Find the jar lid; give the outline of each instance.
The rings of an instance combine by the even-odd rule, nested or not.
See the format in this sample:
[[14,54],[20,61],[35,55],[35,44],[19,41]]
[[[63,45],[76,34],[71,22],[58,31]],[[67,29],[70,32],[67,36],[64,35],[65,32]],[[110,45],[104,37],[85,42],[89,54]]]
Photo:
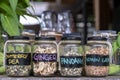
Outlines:
[[21,32],[23,36],[35,36],[35,31],[30,29],[25,29]]
[[117,35],[116,31],[112,30],[102,30],[98,31],[94,31],[93,34],[94,32],[93,36],[97,36],[108,37],[112,37],[117,36]]
[[81,38],[80,33],[72,33],[68,34],[63,34],[62,40],[81,40]]
[[29,37],[21,36],[12,36],[7,39],[11,40],[29,40]]
[[35,40],[55,40],[55,37],[36,37]]
[[107,33],[116,34],[117,32],[113,30],[98,30],[100,31],[96,31],[94,32],[101,33]]
[[88,40],[96,40],[107,41],[107,38],[105,37],[93,36],[95,37],[88,37]]

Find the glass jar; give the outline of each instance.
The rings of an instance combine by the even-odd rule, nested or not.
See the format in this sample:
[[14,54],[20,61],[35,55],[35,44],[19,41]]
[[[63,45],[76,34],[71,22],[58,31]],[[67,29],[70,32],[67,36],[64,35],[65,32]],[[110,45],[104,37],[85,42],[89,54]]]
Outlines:
[[113,41],[112,46],[113,53],[112,54],[112,63],[110,63],[110,66],[109,75],[120,75],[120,44],[119,46],[120,40],[120,33],[118,33],[117,39]]
[[32,54],[33,62],[33,72],[34,76],[54,76],[54,75],[57,70],[57,46],[55,40],[55,38],[51,37],[44,38],[40,37],[42,38],[38,37],[40,38],[36,38],[36,42],[34,43],[33,56]]
[[120,65],[116,64],[120,62],[117,62],[118,56],[115,55],[119,55],[116,53],[119,51],[117,51],[119,47],[116,45],[118,44],[116,38],[117,40],[117,36],[116,31],[110,30],[101,30],[99,31],[95,31],[93,35],[94,36],[103,37],[107,38],[107,41],[109,41],[111,46],[112,46],[111,52],[110,55],[110,62],[109,71],[109,75],[116,75],[120,72],[119,67],[119,66]]
[[56,16],[55,12],[51,11],[46,11],[42,12],[42,14],[40,15],[41,21],[40,23],[41,27],[41,31],[45,32],[49,31],[50,32],[54,32],[55,30]]
[[89,37],[88,40],[87,45],[85,47],[85,57],[86,55],[85,59],[86,57],[85,62],[85,68],[86,76],[107,76],[108,74],[109,68],[109,64],[110,60],[109,56],[111,49],[109,41],[108,43],[106,38],[98,37]]
[[73,16],[71,12],[72,11],[66,10],[68,11],[59,12],[57,18],[57,24],[58,24],[56,28],[56,31],[60,33],[67,34],[74,32],[75,32],[74,27]]
[[31,45],[29,41],[29,38],[27,37],[17,36],[13,36],[15,37],[10,37],[8,41],[7,40],[4,47],[5,59],[5,64],[6,72],[7,76],[29,76],[31,73]]
[[60,47],[58,47],[59,51],[59,70],[62,76],[81,76],[82,71],[83,67],[83,55],[84,51],[83,53],[83,48],[81,44],[81,40],[80,36],[75,36],[77,35],[72,36],[71,34],[67,34],[64,36],[63,37],[58,46]]

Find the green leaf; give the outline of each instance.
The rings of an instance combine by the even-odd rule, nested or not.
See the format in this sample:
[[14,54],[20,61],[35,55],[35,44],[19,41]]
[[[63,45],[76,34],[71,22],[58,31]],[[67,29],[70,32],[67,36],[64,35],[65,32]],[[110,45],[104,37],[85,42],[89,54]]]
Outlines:
[[16,5],[17,7],[18,0],[9,0],[10,5],[13,11],[17,10],[16,9]]
[[0,66],[4,65],[3,64],[3,58],[4,56],[2,52],[0,52]]
[[4,31],[8,33],[8,35],[12,36],[16,35],[20,35],[20,32],[19,31],[24,28],[23,27],[20,23],[19,21],[19,17],[22,15],[26,15],[25,14],[27,15],[26,8],[31,5],[29,3],[30,0],[0,0],[0,21],[1,19],[0,24],[1,24],[0,28],[2,25],[2,29],[1,27],[0,30],[1,28],[3,32]]
[[[16,11],[12,10],[11,6],[5,2],[4,3],[0,3],[0,9],[1,9],[5,12],[7,13],[4,15],[13,16],[16,21],[18,22],[18,20],[17,16]],[[13,6],[17,5],[17,3],[16,1],[18,0],[14,0],[12,3],[13,0],[11,2],[11,0],[9,0],[11,5]],[[16,2],[16,4],[14,3],[14,2]],[[14,6],[14,8],[15,8],[15,7]]]
[[83,54],[83,47],[81,46],[79,46],[78,49],[79,54]]
[[29,2],[28,4],[29,0],[18,0],[18,5],[16,6],[21,7],[23,8],[21,9],[24,9],[28,7],[29,6],[30,6]]
[[3,29],[11,36],[15,36],[20,35],[18,24],[18,23],[15,18],[16,17],[8,16],[1,14],[1,21]]
[[6,67],[2,66],[0,68],[0,74],[4,74],[5,72],[5,68]]
[[27,13],[26,10],[27,9],[22,9],[18,7],[16,9],[16,13],[19,15],[25,15]]
[[115,53],[119,47],[118,46],[117,41],[114,41],[112,44],[113,50],[113,54],[115,54]]
[[13,45],[12,44],[8,44],[7,48],[7,52],[10,53],[14,52],[15,50],[13,49],[15,49]]
[[120,32],[118,33],[117,42],[117,43],[120,48]]
[[19,29],[22,30],[23,30],[24,27],[23,26],[20,22],[18,25],[19,25]]
[[25,0],[25,2],[29,7],[30,3],[29,5],[30,1],[31,0]]
[[109,75],[113,75],[114,74],[119,73],[120,70],[119,65],[111,64],[110,63],[109,70]]
[[5,12],[10,15],[13,13],[13,12],[8,4],[2,3],[0,3],[0,8],[1,12],[0,13],[4,13]]

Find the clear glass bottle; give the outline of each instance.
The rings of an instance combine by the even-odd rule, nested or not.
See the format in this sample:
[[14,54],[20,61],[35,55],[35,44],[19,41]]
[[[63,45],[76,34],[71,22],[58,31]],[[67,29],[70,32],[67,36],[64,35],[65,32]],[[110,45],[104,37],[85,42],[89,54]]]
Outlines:
[[55,72],[57,71],[57,46],[55,40],[55,38],[51,37],[45,37],[47,38],[43,37],[45,38],[39,37],[37,38],[36,39],[36,43],[35,41],[33,48],[34,46],[33,53],[33,57],[32,55],[33,63],[33,72],[34,76],[55,76]]
[[15,37],[10,37],[9,40],[7,40],[4,47],[5,59],[5,64],[6,72],[7,76],[30,76],[31,72],[31,45],[29,41],[29,38],[27,37],[17,36],[13,36]]
[[95,77],[100,76],[98,77],[103,76],[107,76],[108,74],[109,68],[109,64],[110,60],[109,56],[111,49],[109,41],[108,43],[106,38],[98,37],[89,37],[88,40],[87,45],[85,47],[85,70],[86,76],[97,76]]
[[67,34],[65,35],[64,35],[58,46],[60,47],[58,47],[59,53],[59,70],[62,76],[81,76],[81,75],[83,68],[83,55],[84,51],[83,53],[83,48],[81,44],[81,40],[80,36],[74,35],[74,36],[71,34]]

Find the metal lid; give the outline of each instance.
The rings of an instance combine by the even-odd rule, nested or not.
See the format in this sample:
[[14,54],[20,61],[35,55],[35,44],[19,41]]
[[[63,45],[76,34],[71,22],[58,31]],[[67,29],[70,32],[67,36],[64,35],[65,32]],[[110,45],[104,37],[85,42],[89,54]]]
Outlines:
[[62,40],[81,40],[81,38],[80,33],[72,33],[68,34],[63,34]]
[[11,36],[7,39],[12,40],[29,40],[29,37],[21,36]]
[[110,37],[117,36],[117,35],[116,31],[110,30],[101,30],[99,31],[95,31],[93,32],[93,36],[97,36],[106,37]]
[[88,37],[88,40],[92,40],[101,41],[105,41],[109,40],[105,37],[101,37],[95,36],[93,37]]
[[52,41],[50,40],[55,40],[55,37],[36,37],[35,40],[47,40],[50,41],[48,40]]

